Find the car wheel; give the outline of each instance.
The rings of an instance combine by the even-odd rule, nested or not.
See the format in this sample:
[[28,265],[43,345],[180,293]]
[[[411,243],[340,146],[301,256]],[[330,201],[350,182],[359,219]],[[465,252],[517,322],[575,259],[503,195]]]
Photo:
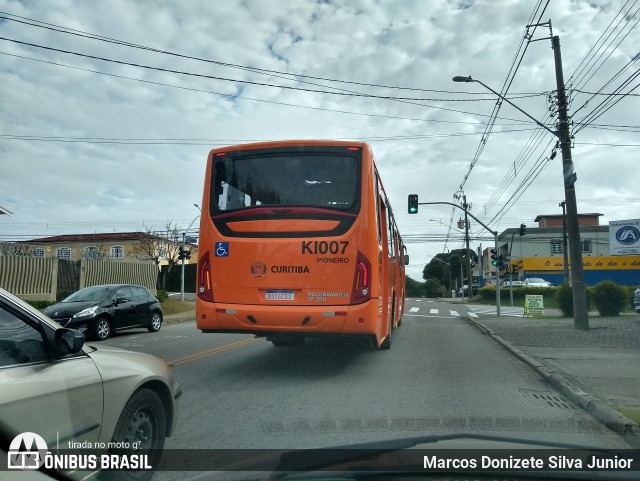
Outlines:
[[156,311],[152,313],[151,318],[149,324],[147,328],[149,332],[157,332],[160,330],[162,323],[162,314]]
[[106,340],[110,336],[111,332],[111,325],[108,319],[104,318],[100,318],[96,321],[95,328],[95,338],[100,341]]
[[[112,442],[117,447],[113,450],[113,454],[148,454],[150,466],[156,466],[165,443],[166,433],[166,415],[164,406],[158,394],[149,389],[140,389],[134,393],[125,406],[119,418],[113,435]],[[154,471],[114,471],[102,473],[101,479],[127,479],[139,481],[146,481],[152,477]]]

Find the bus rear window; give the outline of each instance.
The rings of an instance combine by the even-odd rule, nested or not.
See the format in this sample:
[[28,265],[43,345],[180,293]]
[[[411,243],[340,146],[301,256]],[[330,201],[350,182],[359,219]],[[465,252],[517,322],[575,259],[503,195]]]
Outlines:
[[341,155],[332,153],[310,153],[298,152],[257,155],[243,152],[214,158],[211,199],[216,211],[223,212],[265,206],[298,206],[348,210],[356,205],[359,192],[359,157],[350,153]]

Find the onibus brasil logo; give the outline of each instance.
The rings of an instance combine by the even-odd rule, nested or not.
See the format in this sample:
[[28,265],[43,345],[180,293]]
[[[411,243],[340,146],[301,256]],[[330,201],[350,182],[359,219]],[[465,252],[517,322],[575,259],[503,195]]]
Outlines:
[[[53,454],[49,452],[47,444],[41,436],[32,432],[25,432],[16,436],[12,441],[9,448],[7,465],[9,469],[24,470],[37,470],[43,465],[49,469],[55,469],[74,470],[79,469],[132,470],[136,471],[143,470],[153,470],[148,454],[136,453],[138,445],[132,446],[133,451],[119,454],[95,454],[90,452],[81,454],[77,453]],[[126,446],[115,443],[97,443],[101,449],[122,448],[129,449],[128,442]],[[70,442],[68,447],[73,447],[74,442]]]
[[44,463],[48,448],[44,439],[38,434],[30,432],[25,432],[15,437],[11,442],[8,453],[8,469],[37,470]]

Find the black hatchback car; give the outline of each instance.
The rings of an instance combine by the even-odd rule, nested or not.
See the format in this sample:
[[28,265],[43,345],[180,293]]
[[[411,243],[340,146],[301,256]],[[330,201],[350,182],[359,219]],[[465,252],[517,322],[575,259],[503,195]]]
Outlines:
[[160,330],[162,324],[163,314],[159,301],[145,288],[141,286],[122,284],[109,284],[92,286],[79,290],[58,303],[46,308],[43,313],[63,326],[78,330],[98,340],[107,339],[114,331],[132,328],[146,327],[150,332],[156,332]]

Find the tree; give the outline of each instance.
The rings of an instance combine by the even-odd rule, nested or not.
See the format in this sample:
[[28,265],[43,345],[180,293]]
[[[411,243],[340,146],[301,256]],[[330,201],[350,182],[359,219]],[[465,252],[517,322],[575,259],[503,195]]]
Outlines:
[[[152,227],[147,228],[146,232],[142,235],[139,241],[134,248],[133,253],[137,258],[148,260],[153,260],[160,272],[160,265],[161,261],[166,261],[168,267],[165,274],[168,274],[175,265],[179,263],[179,250],[182,243],[182,236],[177,227],[170,219],[166,224],[164,229],[159,230]],[[165,286],[165,276],[162,276],[160,284],[163,289]]]
[[[457,249],[446,253],[439,253],[427,264],[423,270],[423,279],[437,281],[450,292],[455,286],[455,279],[459,279],[458,288],[465,284],[464,279],[468,279],[466,256],[467,252],[466,249]],[[478,261],[477,254],[471,249],[471,261],[472,267],[476,265]],[[462,266],[464,278],[460,279],[460,274],[461,270],[460,266]]]
[[425,293],[425,284],[417,281],[408,276],[406,278],[406,297],[424,297]]

